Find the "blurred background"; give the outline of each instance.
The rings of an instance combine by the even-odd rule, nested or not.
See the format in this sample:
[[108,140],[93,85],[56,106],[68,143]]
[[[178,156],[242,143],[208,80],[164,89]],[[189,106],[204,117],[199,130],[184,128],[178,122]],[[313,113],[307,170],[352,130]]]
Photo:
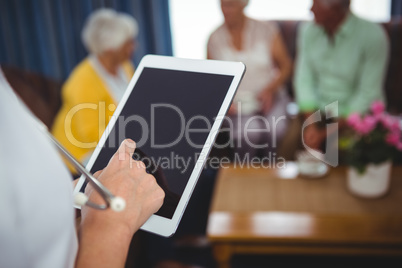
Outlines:
[[[69,1],[65,0],[35,0],[31,1],[21,0],[8,1],[0,0],[0,64],[13,66],[43,74],[52,78],[64,80],[75,65],[83,59],[87,54],[81,41],[80,34],[85,20],[91,12],[101,7],[109,7],[133,15],[140,25],[138,40],[139,45],[133,59],[136,65],[144,54],[174,55],[178,57],[193,58],[206,58],[206,45],[209,34],[224,21],[218,0],[84,0]],[[252,0],[246,10],[246,14],[253,18],[279,20],[310,20],[314,17],[310,11],[312,0]],[[400,12],[400,0],[353,0],[351,9],[357,14],[365,18],[378,22],[388,22],[392,15]]]
[[[62,86],[72,71],[88,54],[81,40],[81,32],[86,18],[95,10],[105,7],[132,15],[138,21],[139,31],[132,60],[135,67],[144,55],[151,54],[174,56],[185,58],[205,59],[209,35],[224,21],[218,0],[11,0],[0,0],[0,63],[10,83],[39,118],[51,127],[54,119],[62,104],[61,93]],[[173,260],[189,264],[172,263],[157,267],[209,267],[215,267],[212,250],[205,238],[205,233],[211,199],[217,170],[206,170],[202,175],[175,237],[166,239],[139,232],[131,247],[127,266],[146,267],[160,260]],[[402,115],[402,19],[402,0],[352,0],[351,10],[360,17],[379,23],[385,28],[390,40],[391,54],[386,76],[385,87],[387,102],[387,110],[397,115]],[[313,15],[310,10],[313,0],[251,0],[245,11],[249,17],[264,20],[277,21],[290,57],[295,60],[297,30],[301,21],[313,20]],[[359,258],[294,257],[291,262],[286,256],[257,257],[241,256],[233,260],[234,267],[267,267],[259,263],[269,263],[273,266],[292,267],[302,262],[309,263],[311,267],[334,267],[359,267],[363,260]],[[377,260],[370,259],[363,264],[367,267],[370,262],[375,267],[384,263],[382,259]],[[289,96],[293,97],[292,76],[286,85]],[[387,267],[394,260],[388,260],[383,267]]]
[[0,5],[0,64],[12,65],[23,69],[37,72],[55,79],[65,80],[70,72],[87,54],[81,40],[81,33],[85,20],[93,11],[102,7],[106,7],[130,14],[138,21],[139,29],[138,45],[133,60],[136,65],[142,56],[146,54],[172,55],[172,47],[170,21],[169,1],[163,0],[135,0],[131,1],[123,0],[112,1],[94,0],[75,0],[71,1],[63,0],[52,1],[44,0],[27,1],[23,0],[13,1],[1,0]]
[[[170,8],[172,32],[173,52],[175,56],[189,58],[206,58],[206,53],[205,49],[209,35],[216,28],[223,22],[222,12],[220,10],[219,1],[213,0],[205,0],[201,1],[191,0],[170,0]],[[309,11],[313,0],[252,0],[246,8],[245,12],[249,17],[265,20],[313,20],[313,14]],[[353,12],[363,18],[378,22],[384,22],[389,21],[391,14],[391,0],[353,0],[351,8]],[[202,21],[201,24],[196,22]]]

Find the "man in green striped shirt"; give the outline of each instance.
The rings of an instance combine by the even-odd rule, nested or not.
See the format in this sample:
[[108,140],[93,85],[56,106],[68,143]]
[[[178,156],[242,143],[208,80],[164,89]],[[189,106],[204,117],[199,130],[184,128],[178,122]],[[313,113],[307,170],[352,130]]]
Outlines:
[[[323,109],[328,104],[338,101],[339,118],[344,118],[353,112],[365,113],[374,100],[384,100],[383,85],[388,60],[389,48],[389,43],[387,35],[381,26],[359,18],[350,12],[350,0],[314,0],[311,10],[314,14],[315,22],[302,24],[298,39],[298,55],[296,63],[295,83],[296,97],[300,110],[306,117],[318,109]],[[315,124],[312,124],[304,130],[304,141],[307,146],[318,149],[326,136],[326,131]],[[339,123],[342,127],[342,119]]]

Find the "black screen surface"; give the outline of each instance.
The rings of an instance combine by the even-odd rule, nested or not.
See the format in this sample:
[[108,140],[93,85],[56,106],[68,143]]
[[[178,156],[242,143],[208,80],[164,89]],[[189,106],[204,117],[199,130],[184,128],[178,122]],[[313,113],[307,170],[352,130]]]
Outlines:
[[91,170],[92,173],[104,168],[121,143],[126,138],[130,138],[138,143],[133,159],[144,161],[147,167],[147,171],[155,176],[159,184],[165,191],[166,195],[163,206],[156,214],[171,219],[192,172],[197,159],[196,155],[200,153],[219,110],[233,79],[233,76],[152,68],[144,68],[128,99],[95,162]]

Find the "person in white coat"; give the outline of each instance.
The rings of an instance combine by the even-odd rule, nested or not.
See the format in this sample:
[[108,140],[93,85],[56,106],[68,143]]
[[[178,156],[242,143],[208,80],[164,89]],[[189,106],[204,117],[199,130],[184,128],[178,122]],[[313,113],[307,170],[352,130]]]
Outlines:
[[[73,206],[73,183],[69,172],[55,149],[45,135],[37,127],[32,114],[10,87],[0,69],[0,123],[1,127],[0,138],[0,267],[32,267],[43,268],[66,267],[124,267],[130,243],[133,235],[147,219],[161,207],[164,197],[164,192],[158,185],[152,175],[147,174],[143,163],[134,161],[131,156],[135,149],[135,141],[125,140],[104,170],[94,174],[112,193],[125,199],[127,205],[123,212],[116,212],[109,210],[97,210],[84,206],[81,212],[81,221],[77,235],[75,224],[75,212]],[[102,199],[91,187],[87,187],[86,193],[92,201],[101,203]]]

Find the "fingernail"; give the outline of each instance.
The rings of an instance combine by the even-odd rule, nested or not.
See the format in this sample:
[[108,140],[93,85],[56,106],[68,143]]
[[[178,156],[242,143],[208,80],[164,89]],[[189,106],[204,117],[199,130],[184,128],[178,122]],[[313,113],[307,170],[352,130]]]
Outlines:
[[131,139],[125,139],[122,143],[131,148],[135,147],[136,145],[135,141],[134,141]]

